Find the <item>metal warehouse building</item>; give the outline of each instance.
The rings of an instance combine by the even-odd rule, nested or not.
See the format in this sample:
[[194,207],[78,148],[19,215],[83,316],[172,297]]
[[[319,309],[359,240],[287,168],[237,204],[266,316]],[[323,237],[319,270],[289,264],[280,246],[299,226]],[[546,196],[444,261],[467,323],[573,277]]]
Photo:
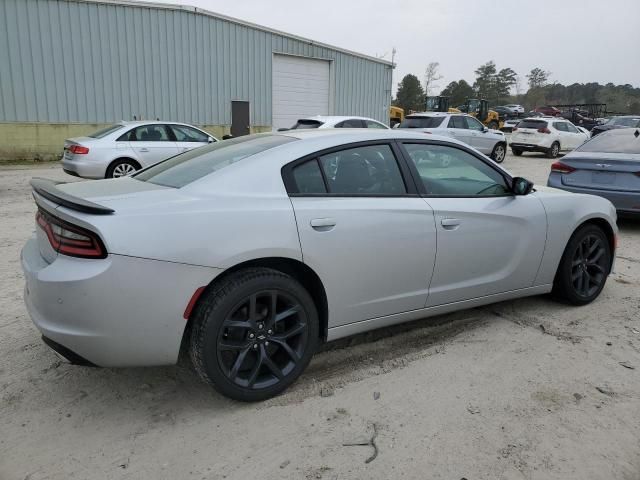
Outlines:
[[63,138],[82,135],[112,122],[137,118],[187,122],[200,126],[219,137],[227,133],[241,134],[291,126],[299,116],[323,114],[368,116],[387,123],[391,95],[392,63],[192,7],[126,1],[52,0],[1,0],[0,9],[0,159],[45,158],[61,153]]

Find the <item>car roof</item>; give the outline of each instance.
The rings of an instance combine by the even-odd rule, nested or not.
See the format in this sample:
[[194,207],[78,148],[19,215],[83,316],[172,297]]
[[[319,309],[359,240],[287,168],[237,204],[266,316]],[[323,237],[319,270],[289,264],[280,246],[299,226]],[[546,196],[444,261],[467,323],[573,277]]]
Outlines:
[[146,125],[153,124],[170,124],[177,125],[194,126],[186,123],[172,121],[152,120],[136,120],[134,121],[121,121],[116,123],[117,125],[121,125],[129,127],[130,126]]
[[410,117],[408,118],[415,117],[427,117],[455,115],[467,115],[463,113],[451,112],[415,112],[405,116],[405,118]]
[[357,115],[351,116],[331,116],[315,115],[317,116],[302,117],[297,120],[310,120],[326,122],[337,122],[350,119],[371,120],[380,123],[379,121],[369,117],[355,116]]
[[[342,128],[338,129],[309,129],[289,130],[281,132],[272,133],[272,135],[278,135],[290,137],[302,140],[312,139],[343,140],[348,143],[352,140],[344,137],[354,137],[354,141],[366,141],[382,139],[419,139],[423,140],[427,139],[423,134],[415,132],[411,132],[406,129],[375,129]],[[449,137],[437,135],[432,135],[427,138],[430,140],[442,140],[458,144],[462,143]]]

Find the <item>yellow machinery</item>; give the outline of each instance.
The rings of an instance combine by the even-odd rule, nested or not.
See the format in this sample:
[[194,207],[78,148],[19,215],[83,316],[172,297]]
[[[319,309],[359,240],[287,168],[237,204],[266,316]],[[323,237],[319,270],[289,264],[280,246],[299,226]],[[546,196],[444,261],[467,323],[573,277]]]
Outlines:
[[487,100],[475,99],[467,99],[464,110],[467,113],[475,117],[483,123],[487,128],[496,130],[503,127],[503,122],[501,121],[497,112],[489,109]]
[[391,106],[389,111],[390,117],[390,127],[393,127],[392,128],[397,124],[401,123],[404,119],[404,111],[402,108],[395,106]]

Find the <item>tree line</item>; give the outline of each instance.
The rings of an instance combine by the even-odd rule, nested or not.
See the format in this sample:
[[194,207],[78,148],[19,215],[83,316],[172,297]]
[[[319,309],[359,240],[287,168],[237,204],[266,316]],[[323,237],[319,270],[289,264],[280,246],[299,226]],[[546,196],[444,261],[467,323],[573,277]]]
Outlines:
[[[498,69],[494,61],[490,61],[475,69],[476,78],[472,84],[463,79],[451,82],[441,90],[440,95],[450,97],[450,106],[455,107],[464,104],[467,98],[479,98],[488,100],[491,106],[514,103],[523,105],[527,110],[544,105],[603,103],[607,104],[607,112],[640,114],[640,88],[634,88],[631,84],[617,85],[610,83],[603,85],[595,82],[564,85],[557,82],[550,82],[551,73],[539,67],[533,68],[526,76],[526,82],[510,67]],[[400,81],[393,104],[409,111],[424,111],[426,95],[432,95],[437,86],[436,82],[444,77],[438,72],[439,62],[432,62],[426,67],[423,84],[416,75],[408,74]]]

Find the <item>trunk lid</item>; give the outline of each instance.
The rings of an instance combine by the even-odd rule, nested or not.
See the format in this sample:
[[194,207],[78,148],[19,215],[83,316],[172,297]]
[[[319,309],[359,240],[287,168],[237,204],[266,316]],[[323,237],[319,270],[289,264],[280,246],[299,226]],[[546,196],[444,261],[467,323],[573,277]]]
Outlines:
[[576,170],[567,174],[562,174],[562,184],[569,186],[618,191],[640,192],[640,154],[617,154],[613,153],[607,154],[593,152],[580,152],[579,154],[567,155],[560,162]]

